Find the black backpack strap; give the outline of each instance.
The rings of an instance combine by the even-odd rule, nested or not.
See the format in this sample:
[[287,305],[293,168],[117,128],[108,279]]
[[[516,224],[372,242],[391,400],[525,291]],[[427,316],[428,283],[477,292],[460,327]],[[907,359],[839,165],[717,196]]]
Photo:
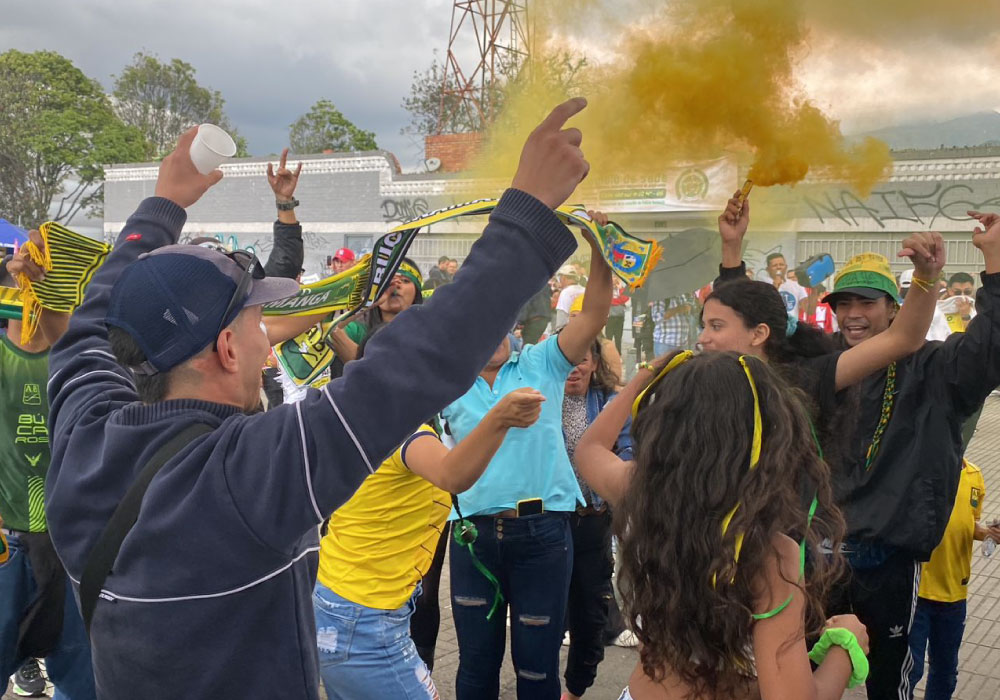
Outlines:
[[80,597],[81,613],[89,636],[91,623],[99,595],[119,553],[125,538],[136,523],[143,498],[152,480],[165,464],[196,437],[215,430],[204,422],[187,426],[167,442],[152,456],[124,496],[91,551],[80,580]]

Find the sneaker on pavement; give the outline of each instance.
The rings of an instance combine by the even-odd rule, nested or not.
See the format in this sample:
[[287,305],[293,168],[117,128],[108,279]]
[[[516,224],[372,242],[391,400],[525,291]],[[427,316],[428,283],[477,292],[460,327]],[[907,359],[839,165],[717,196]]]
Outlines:
[[23,663],[16,673],[12,677],[12,691],[14,695],[25,697],[41,697],[45,696],[46,682],[42,674],[37,661],[32,658]]
[[617,646],[627,648],[633,648],[638,646],[638,640],[635,634],[631,630],[625,629],[614,641],[614,645]]

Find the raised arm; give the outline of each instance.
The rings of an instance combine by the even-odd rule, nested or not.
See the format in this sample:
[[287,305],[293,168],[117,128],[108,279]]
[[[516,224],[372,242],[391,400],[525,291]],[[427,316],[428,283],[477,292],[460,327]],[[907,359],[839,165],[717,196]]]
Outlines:
[[[112,285],[124,269],[142,254],[163,246],[176,243],[186,218],[184,208],[193,204],[213,185],[223,178],[218,169],[205,176],[198,172],[189,156],[190,145],[197,132],[197,127],[192,127],[180,137],[177,149],[163,160],[153,197],[144,200],[126,223],[111,254],[97,271],[87,289],[83,302],[73,315],[65,333],[53,348],[50,358],[50,378],[48,387],[54,464],[58,462],[60,446],[68,435],[72,417],[101,401],[105,406],[115,401],[134,401],[138,398],[130,375],[119,366],[111,352],[105,320]],[[86,374],[87,382],[79,381]]]
[[[582,137],[576,129],[562,129],[566,120],[586,105],[579,98],[562,104],[529,136],[511,189],[504,194],[482,236],[476,241],[455,281],[436,290],[427,303],[406,309],[367,343],[364,358],[347,364],[343,376],[330,382],[320,391],[311,391],[294,409],[300,412],[301,449],[311,474],[311,484],[320,512],[329,513],[343,496],[342,470],[352,470],[358,465],[373,470],[421,424],[466,392],[513,324],[518,310],[554,273],[576,247],[573,237],[552,211],[572,193],[589,169],[578,146]],[[260,420],[282,420],[281,406]],[[354,448],[344,452],[340,438],[347,433]],[[269,451],[267,444],[249,444],[248,448]]]
[[719,231],[722,243],[722,267],[729,269],[741,267],[742,263],[743,240],[748,229],[750,210],[750,204],[749,199],[740,199],[741,191],[737,190],[733,197],[728,200],[726,210],[719,216],[718,223]]
[[405,462],[409,469],[449,493],[458,494],[470,488],[482,474],[501,445],[510,428],[526,428],[537,422],[545,397],[539,392],[528,387],[511,391],[497,403],[469,435],[450,450],[437,439],[428,435],[420,435],[407,446]]
[[985,214],[971,210],[969,214],[979,222],[973,233],[972,241],[984,256],[984,270],[981,274],[981,284],[976,296],[976,316],[970,320],[965,333],[953,333],[934,353],[948,385],[954,405],[967,414],[974,412],[991,392],[1000,385],[1000,215],[993,213]]
[[[580,362],[585,356],[592,342],[601,332],[607,322],[613,292],[611,269],[603,258],[597,242],[586,237],[591,249],[590,272],[584,294],[582,312],[577,316],[570,319],[558,336],[559,348],[567,359],[574,364]],[[588,212],[599,225],[607,225],[608,219],[602,212]]]
[[273,227],[273,247],[264,268],[268,276],[296,279],[301,271],[304,258],[304,249],[302,237],[302,228],[296,217],[294,208],[298,203],[293,196],[302,168],[302,162],[293,172],[286,167],[288,152],[287,147],[282,153],[277,171],[273,170],[273,165],[269,162],[267,166],[267,176],[270,187],[274,193],[277,210],[277,219]]
[[941,234],[934,232],[913,234],[903,244],[899,257],[910,257],[914,264],[914,282],[901,309],[887,330],[840,354],[836,371],[836,387],[838,391],[859,381],[870,374],[920,349],[924,344],[926,334],[932,320],[937,300],[933,285],[945,263],[945,247]]

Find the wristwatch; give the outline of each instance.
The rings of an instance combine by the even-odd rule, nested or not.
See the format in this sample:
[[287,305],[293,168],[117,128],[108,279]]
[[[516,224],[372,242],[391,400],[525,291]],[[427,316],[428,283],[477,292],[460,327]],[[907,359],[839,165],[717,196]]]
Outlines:
[[299,200],[293,198],[288,201],[280,201],[276,200],[276,208],[280,211],[291,211],[300,204]]

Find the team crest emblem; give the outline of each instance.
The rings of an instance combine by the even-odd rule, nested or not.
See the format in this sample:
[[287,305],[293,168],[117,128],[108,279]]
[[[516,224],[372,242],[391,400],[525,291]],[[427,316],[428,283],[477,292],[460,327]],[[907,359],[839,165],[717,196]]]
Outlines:
[[676,182],[676,195],[678,200],[686,202],[701,201],[707,197],[709,190],[709,179],[705,173],[701,170],[696,168],[690,168],[681,173]]
[[24,385],[23,389],[22,402],[25,405],[41,405],[41,398],[40,389],[39,384],[29,383]]

